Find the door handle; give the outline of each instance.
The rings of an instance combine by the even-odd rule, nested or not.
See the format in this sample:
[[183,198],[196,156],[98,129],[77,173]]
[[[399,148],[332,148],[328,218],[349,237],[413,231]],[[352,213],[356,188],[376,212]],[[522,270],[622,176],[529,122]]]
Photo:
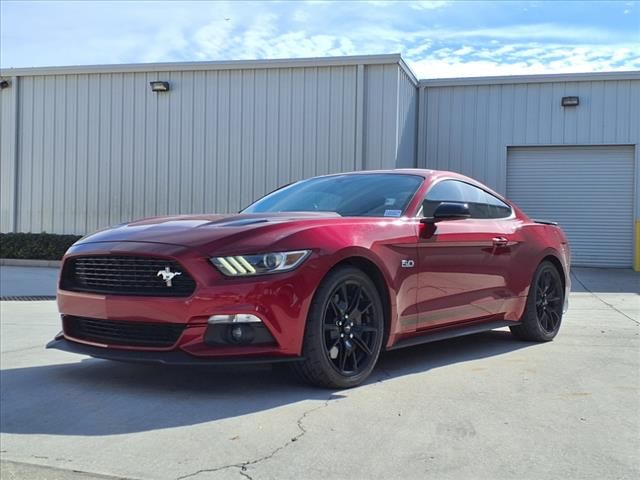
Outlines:
[[494,237],[492,240],[494,246],[499,247],[507,246],[508,244],[508,239],[504,237]]

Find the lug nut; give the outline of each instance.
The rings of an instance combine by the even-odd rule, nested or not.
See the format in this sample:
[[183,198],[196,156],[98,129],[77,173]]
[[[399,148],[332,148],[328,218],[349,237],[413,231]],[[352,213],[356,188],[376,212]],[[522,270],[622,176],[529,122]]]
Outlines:
[[344,333],[341,333],[340,336],[342,338],[344,338]]
[[350,334],[349,337],[352,338],[355,336],[352,334]]

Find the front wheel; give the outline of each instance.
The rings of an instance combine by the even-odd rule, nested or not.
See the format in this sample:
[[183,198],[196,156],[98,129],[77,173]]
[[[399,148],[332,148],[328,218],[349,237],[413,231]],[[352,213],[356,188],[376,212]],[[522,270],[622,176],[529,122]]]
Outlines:
[[381,300],[375,285],[365,273],[355,267],[345,266],[331,271],[323,281],[317,291],[310,308],[303,344],[303,360],[294,364],[294,368],[304,381],[317,386],[332,388],[349,388],[360,384],[369,376],[375,365],[381,351],[384,334],[384,312]]
[[543,261],[534,274],[527,299],[525,310],[520,324],[510,327],[511,332],[517,337],[522,340],[543,342],[550,341],[557,335],[562,321],[564,298],[564,290],[559,271],[551,262]]

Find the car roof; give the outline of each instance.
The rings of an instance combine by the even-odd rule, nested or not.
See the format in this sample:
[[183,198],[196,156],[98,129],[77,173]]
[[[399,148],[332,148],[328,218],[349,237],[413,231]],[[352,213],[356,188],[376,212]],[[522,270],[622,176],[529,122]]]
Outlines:
[[400,169],[389,169],[367,170],[361,170],[342,172],[320,175],[319,176],[323,177],[345,175],[375,174],[396,174],[415,175],[423,177],[428,178],[438,171],[426,169],[410,168],[402,168]]
[[455,172],[449,171],[428,169],[412,168],[401,168],[397,169],[362,170],[356,171],[342,172],[324,175],[323,176],[353,175],[368,174],[392,174],[413,175],[420,176],[426,179],[432,179],[444,177],[453,178],[469,181],[470,183],[481,184],[481,183],[474,179]]

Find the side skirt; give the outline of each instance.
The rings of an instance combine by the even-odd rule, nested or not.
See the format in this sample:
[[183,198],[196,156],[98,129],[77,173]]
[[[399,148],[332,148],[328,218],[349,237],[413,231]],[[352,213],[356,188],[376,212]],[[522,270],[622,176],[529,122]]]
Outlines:
[[436,331],[427,331],[420,335],[402,340],[393,345],[387,350],[393,350],[416,345],[454,338],[488,331],[499,328],[516,325],[520,322],[506,321],[492,321],[457,327],[453,327]]

